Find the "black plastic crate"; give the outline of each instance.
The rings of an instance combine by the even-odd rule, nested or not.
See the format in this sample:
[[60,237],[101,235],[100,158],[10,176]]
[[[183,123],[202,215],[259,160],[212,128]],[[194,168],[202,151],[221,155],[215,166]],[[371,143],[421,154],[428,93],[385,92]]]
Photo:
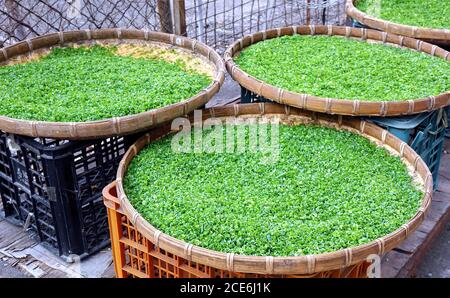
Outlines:
[[119,163],[128,147],[136,140],[137,136],[114,137],[100,140],[74,141],[24,137],[0,132],[0,193],[3,205],[5,218],[12,222],[33,230],[39,239],[57,254],[71,262],[72,255],[85,257],[100,250],[109,244],[108,225],[106,210],[102,201],[102,188],[114,180]]

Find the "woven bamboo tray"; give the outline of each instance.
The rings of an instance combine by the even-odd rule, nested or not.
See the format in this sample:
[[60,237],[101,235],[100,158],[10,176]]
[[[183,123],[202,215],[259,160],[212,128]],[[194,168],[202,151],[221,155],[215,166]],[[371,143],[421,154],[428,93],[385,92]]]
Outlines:
[[243,87],[258,95],[279,103],[313,111],[332,114],[360,116],[390,116],[407,115],[430,111],[450,105],[450,90],[436,96],[412,100],[398,101],[371,101],[352,99],[345,99],[323,98],[312,95],[292,92],[268,84],[252,76],[240,69],[232,59],[244,49],[261,41],[287,35],[317,35],[340,36],[359,39],[363,41],[380,42],[397,46],[405,47],[427,53],[450,61],[450,52],[431,44],[411,38],[391,34],[375,30],[335,26],[296,26],[273,29],[247,36],[237,41],[229,47],[225,53],[225,59],[227,70],[236,81]]
[[367,258],[370,254],[382,255],[397,246],[415,230],[423,220],[431,202],[433,185],[432,176],[423,160],[406,144],[391,134],[372,123],[363,121],[357,118],[321,114],[272,103],[255,103],[243,105],[237,105],[205,110],[203,114],[204,118],[219,117],[237,117],[241,115],[258,117],[262,115],[275,115],[283,119],[293,119],[308,123],[314,123],[351,131],[362,135],[383,146],[388,147],[413,168],[418,177],[423,180],[425,192],[420,208],[412,219],[390,234],[366,244],[328,253],[295,257],[245,256],[218,252],[196,246],[176,239],[158,230],[145,220],[132,206],[124,190],[122,181],[132,160],[146,145],[170,132],[170,127],[160,127],[148,133],[130,147],[119,166],[116,182],[106,187],[103,192],[104,202],[108,209],[111,239],[116,273],[118,277],[134,276],[139,277],[220,277],[291,276],[312,276],[361,277],[366,276]]
[[74,140],[100,138],[134,133],[144,130],[186,114],[206,104],[219,90],[224,81],[225,67],[221,56],[211,48],[200,42],[184,37],[157,32],[131,29],[108,29],[88,30],[53,33],[37,37],[0,49],[0,66],[5,64],[13,58],[22,57],[53,47],[62,47],[74,44],[89,44],[100,42],[109,44],[140,43],[150,44],[155,43],[163,44],[177,48],[183,49],[202,58],[205,62],[214,66],[214,73],[213,82],[198,94],[189,99],[164,107],[137,114],[95,121],[81,122],[54,122],[21,120],[0,116],[0,130],[5,132],[34,137],[45,137],[49,138]]
[[429,28],[405,25],[383,20],[369,15],[359,10],[354,6],[355,0],[346,0],[346,5],[345,7],[347,15],[368,27],[399,35],[406,36],[445,46],[450,46],[450,29],[443,29]]

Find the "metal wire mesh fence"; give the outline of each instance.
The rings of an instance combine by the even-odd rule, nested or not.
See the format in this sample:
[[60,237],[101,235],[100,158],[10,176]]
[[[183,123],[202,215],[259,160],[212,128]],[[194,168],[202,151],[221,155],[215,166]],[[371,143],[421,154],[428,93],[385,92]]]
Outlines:
[[186,33],[190,37],[198,39],[212,46],[221,51],[232,41],[249,33],[269,28],[305,24],[343,24],[345,20],[344,0],[0,0],[0,47],[38,35],[56,31],[80,29],[89,29],[113,27],[134,28],[179,33]]
[[134,28],[154,30],[160,30],[159,15],[157,9],[156,0],[38,0],[0,0],[0,47],[6,45],[34,36],[56,31],[83,29],[108,28],[117,27]]
[[345,1],[339,0],[238,0],[227,1],[207,0],[192,0],[186,7],[186,12],[187,32],[189,36],[211,45],[220,51],[233,41],[247,34],[271,28],[305,24],[341,24],[345,23]]

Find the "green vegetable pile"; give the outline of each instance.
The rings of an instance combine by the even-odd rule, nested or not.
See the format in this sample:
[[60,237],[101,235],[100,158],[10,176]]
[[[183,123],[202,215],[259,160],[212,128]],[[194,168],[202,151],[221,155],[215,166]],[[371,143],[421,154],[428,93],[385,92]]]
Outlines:
[[[193,244],[218,251],[249,255],[293,256],[328,252],[366,243],[394,231],[413,217],[419,207],[423,192],[414,183],[404,164],[397,158],[363,137],[349,132],[309,125],[289,126],[284,124],[279,126],[279,142],[280,156],[278,162],[266,164],[261,163],[262,152],[252,153],[174,153],[171,148],[171,137],[164,138],[149,145],[134,158],[124,179],[125,192],[133,205],[148,222],[169,235]],[[221,127],[223,135],[226,129],[236,129],[234,125]],[[249,130],[247,126],[245,136],[248,142]],[[204,139],[211,132],[203,131]]]
[[356,7],[362,11],[372,16],[397,23],[407,25],[431,28],[450,28],[450,1],[434,0],[361,0],[357,2]]
[[450,63],[440,58],[431,56],[421,52],[347,39],[341,37],[315,36],[296,36],[285,36],[260,42],[245,49],[235,60],[241,69],[254,77],[272,85],[294,92],[307,94],[330,98],[347,99],[359,99],[371,101],[390,101],[423,98],[433,95],[438,95],[450,89]]
[[163,60],[139,58],[115,55],[113,48],[99,46],[74,48],[56,48],[48,55],[38,60],[26,63],[0,67],[0,115],[19,119],[64,122],[80,122],[98,120],[135,114],[175,103],[189,98],[195,95],[211,83],[211,78],[187,70],[179,63],[169,63]]

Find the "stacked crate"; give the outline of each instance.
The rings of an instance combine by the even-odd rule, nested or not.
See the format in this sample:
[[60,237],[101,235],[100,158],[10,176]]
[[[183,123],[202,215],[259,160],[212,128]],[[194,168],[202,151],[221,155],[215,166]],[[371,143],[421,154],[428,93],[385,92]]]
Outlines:
[[90,141],[74,141],[27,137],[0,132],[0,192],[6,219],[25,228],[34,230],[38,240],[43,242],[48,248],[68,261],[72,259],[71,255],[84,257],[96,252],[109,244],[108,227],[106,212],[102,202],[102,188],[115,179],[116,170],[125,152],[135,140],[137,136],[115,137]]

